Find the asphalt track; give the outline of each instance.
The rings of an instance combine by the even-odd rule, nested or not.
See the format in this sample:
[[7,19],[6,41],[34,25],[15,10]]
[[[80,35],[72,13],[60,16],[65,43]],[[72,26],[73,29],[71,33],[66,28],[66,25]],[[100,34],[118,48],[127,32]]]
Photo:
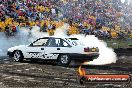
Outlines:
[[[114,84],[111,83],[107,84],[96,83],[96,84],[87,83],[82,85],[78,83],[78,77],[77,72],[78,74],[78,69],[79,65],[73,66],[75,65],[72,65],[66,68],[66,67],[59,66],[54,63],[48,62],[36,62],[24,61],[23,63],[17,62],[15,62],[11,59],[6,56],[2,56],[4,57],[0,57],[0,88],[8,88],[13,87],[11,88],[28,87],[35,87],[40,88],[38,87],[45,88],[85,88],[132,88],[132,82],[128,83],[124,83]],[[86,73],[89,74],[96,74],[100,73],[104,74],[128,74],[132,75],[132,57],[127,57],[123,56],[125,57],[119,57],[118,61],[116,63],[107,65],[99,66],[81,66],[86,69]]]

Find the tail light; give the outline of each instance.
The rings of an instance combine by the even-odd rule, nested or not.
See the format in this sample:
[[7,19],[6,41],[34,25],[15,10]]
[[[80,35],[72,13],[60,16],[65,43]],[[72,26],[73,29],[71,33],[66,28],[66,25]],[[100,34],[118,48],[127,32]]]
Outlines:
[[84,52],[89,52],[89,48],[84,48]]
[[98,47],[94,48],[94,47],[89,50],[92,52],[99,52],[99,51]]

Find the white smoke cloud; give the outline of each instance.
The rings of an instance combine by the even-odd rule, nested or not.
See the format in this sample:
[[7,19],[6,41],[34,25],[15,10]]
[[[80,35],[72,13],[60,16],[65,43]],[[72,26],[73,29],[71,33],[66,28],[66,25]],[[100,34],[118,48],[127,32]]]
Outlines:
[[44,32],[40,32],[40,28],[38,26],[34,26],[30,32],[31,32],[31,38],[36,39],[37,38],[48,37],[49,36],[48,33]]
[[122,3],[126,2],[124,1],[126,0],[121,0]]
[[54,34],[55,37],[69,37],[66,35],[67,31],[69,25],[67,24],[66,24],[61,27],[57,29],[56,30]]
[[107,47],[107,45],[104,41],[98,40],[99,39],[94,36],[90,35],[88,36],[86,36],[84,40],[84,44],[87,46],[89,46],[98,47],[99,49],[99,54],[100,54],[98,58],[93,60],[94,61],[86,62],[85,61],[84,65],[103,65],[107,64],[116,63],[117,58],[115,52],[114,53],[113,49]]

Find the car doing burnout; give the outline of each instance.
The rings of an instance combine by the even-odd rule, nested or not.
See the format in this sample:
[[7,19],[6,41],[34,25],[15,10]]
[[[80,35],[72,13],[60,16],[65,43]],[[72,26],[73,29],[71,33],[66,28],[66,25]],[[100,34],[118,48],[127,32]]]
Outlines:
[[14,61],[20,61],[20,62],[24,60],[22,59],[31,59],[31,60],[35,59],[38,60],[36,59],[49,60],[54,60],[58,61],[59,64],[63,66],[68,66],[71,61],[71,60],[75,59],[73,60],[78,60],[82,61],[87,60],[85,61],[90,61],[97,58],[99,55],[99,49],[96,47],[88,48],[90,47],[85,47],[85,45],[84,45],[80,42],[79,41],[77,38],[64,38],[48,37],[42,37],[44,38],[40,38],[28,45],[22,45],[9,48],[7,53],[11,59],[13,56]]

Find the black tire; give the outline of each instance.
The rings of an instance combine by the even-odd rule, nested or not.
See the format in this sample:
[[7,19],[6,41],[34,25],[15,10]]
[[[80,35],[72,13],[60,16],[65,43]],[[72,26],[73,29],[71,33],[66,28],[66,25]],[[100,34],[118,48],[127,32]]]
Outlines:
[[17,62],[22,62],[23,60],[23,56],[22,52],[17,50],[17,51],[14,52],[13,56],[13,60]]
[[93,60],[98,58],[100,56],[91,56],[90,58],[89,56],[89,61],[93,61]]
[[71,60],[70,56],[66,54],[63,54],[59,56],[58,61],[59,65],[66,67],[70,64]]

